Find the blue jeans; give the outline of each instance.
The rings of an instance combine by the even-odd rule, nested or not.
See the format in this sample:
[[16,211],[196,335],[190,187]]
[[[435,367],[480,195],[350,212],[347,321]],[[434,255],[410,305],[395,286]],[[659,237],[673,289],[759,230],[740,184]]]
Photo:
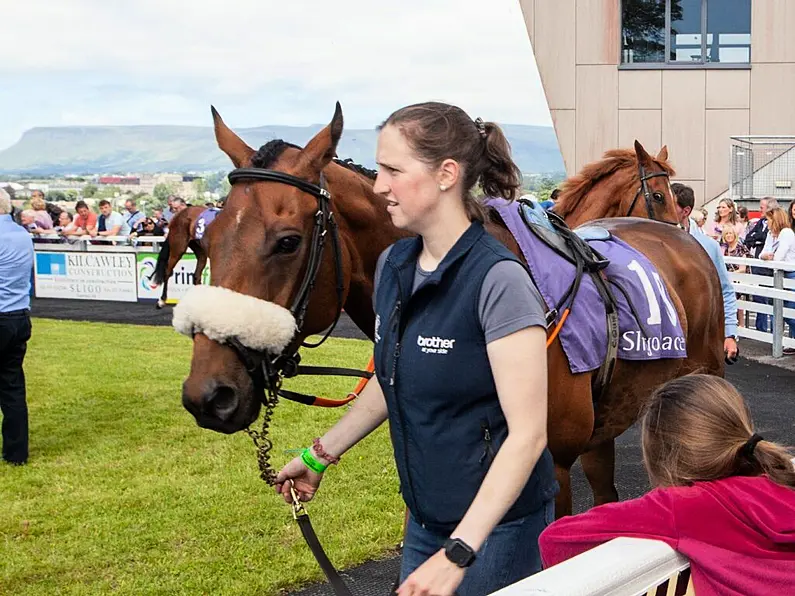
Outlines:
[[[756,312],[755,315],[755,326],[756,330],[764,332],[770,332],[769,314]],[[763,296],[752,295],[751,298],[753,302],[761,304],[772,304],[772,300]]]
[[[554,500],[550,500],[542,507],[527,516],[496,526],[482,546],[473,565],[467,569],[464,579],[455,593],[459,596],[484,596],[516,582],[542,570],[542,564],[538,544],[539,535],[554,519]],[[448,536],[435,533],[423,528],[410,516],[404,540],[400,577],[401,583],[416,569],[441,549]]]

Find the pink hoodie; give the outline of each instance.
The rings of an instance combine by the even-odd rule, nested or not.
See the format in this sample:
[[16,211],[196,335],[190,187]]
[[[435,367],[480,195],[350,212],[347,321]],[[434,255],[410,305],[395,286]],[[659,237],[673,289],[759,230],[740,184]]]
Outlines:
[[551,566],[619,536],[659,539],[690,559],[695,592],[700,596],[746,596],[780,594],[795,594],[795,490],[777,484],[764,477],[732,477],[716,481],[697,483],[693,486],[655,489],[640,498],[596,507],[583,514],[563,518],[553,523],[540,536],[540,548],[545,567]]

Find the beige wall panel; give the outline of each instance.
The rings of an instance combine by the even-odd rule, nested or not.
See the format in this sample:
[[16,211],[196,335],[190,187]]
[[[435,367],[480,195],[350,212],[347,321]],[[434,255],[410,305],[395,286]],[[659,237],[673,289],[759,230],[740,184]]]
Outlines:
[[550,109],[575,109],[575,36],[576,32],[575,21],[575,0],[542,0],[535,3],[534,10],[535,21],[538,25],[534,30],[533,48],[548,104]]
[[619,110],[619,127],[618,146],[622,148],[633,148],[635,139],[639,141],[650,154],[656,155],[662,145],[661,140],[662,133],[661,126],[661,110]]
[[676,177],[671,179],[671,183],[678,182],[689,186],[693,189],[695,197],[695,207],[699,207],[705,203],[704,194],[704,180],[689,180]]
[[612,65],[577,66],[576,127],[576,166],[577,170],[587,163],[601,158],[606,150],[616,148],[618,141],[618,70]]
[[751,55],[752,63],[795,62],[795,37],[792,32],[795,28],[795,3],[791,0],[752,0],[752,28]]
[[757,135],[795,135],[795,63],[791,64],[755,64],[751,72],[751,102],[750,133]]
[[663,72],[662,83],[663,92],[662,105],[662,143],[668,146],[671,161],[680,177],[691,180],[703,180],[705,167],[704,160],[705,126],[705,70],[668,70]]
[[551,113],[560,149],[566,169],[567,176],[573,176],[576,172],[576,143],[575,110],[551,110]]
[[661,93],[662,77],[662,70],[625,70],[619,72],[619,109],[661,109],[662,105]]
[[750,108],[750,90],[751,70],[706,70],[706,105],[707,109],[726,108]]
[[535,0],[520,0],[520,5],[528,34],[531,44],[534,42],[534,26],[535,22],[534,11],[534,6]]
[[577,35],[576,60],[578,65],[587,64],[610,64],[617,65],[619,56],[619,28],[620,24],[618,0],[577,0]]
[[725,191],[728,187],[730,152],[730,136],[747,135],[749,131],[749,110],[740,109],[738,110],[708,110],[706,114],[706,165],[705,196],[706,200],[710,200]]

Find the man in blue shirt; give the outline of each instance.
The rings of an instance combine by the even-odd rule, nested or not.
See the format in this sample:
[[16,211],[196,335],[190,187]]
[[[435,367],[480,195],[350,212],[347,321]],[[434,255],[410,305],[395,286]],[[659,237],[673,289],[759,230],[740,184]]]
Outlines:
[[724,307],[725,329],[724,351],[729,362],[735,362],[738,353],[737,338],[738,324],[736,294],[728,272],[720,245],[701,230],[690,217],[695,201],[692,188],[680,183],[671,184],[676,200],[676,207],[682,227],[704,248],[717,270],[721,285]]
[[16,465],[26,464],[28,457],[28,417],[23,362],[31,332],[30,309],[30,286],[34,254],[32,239],[25,229],[13,221],[10,214],[12,209],[10,197],[6,191],[0,188],[0,410],[3,416],[2,429],[2,457],[6,462]]

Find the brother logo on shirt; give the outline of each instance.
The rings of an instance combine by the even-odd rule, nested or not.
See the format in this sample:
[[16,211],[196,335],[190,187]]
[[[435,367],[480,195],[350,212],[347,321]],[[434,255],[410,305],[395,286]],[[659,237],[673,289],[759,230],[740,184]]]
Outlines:
[[417,344],[423,353],[434,354],[446,354],[454,348],[455,339],[446,339],[438,337],[428,337],[428,338],[418,335]]

